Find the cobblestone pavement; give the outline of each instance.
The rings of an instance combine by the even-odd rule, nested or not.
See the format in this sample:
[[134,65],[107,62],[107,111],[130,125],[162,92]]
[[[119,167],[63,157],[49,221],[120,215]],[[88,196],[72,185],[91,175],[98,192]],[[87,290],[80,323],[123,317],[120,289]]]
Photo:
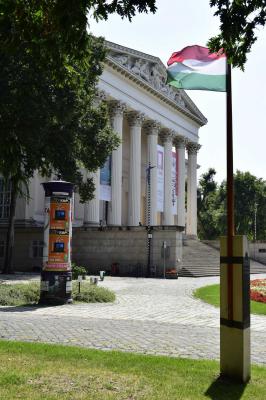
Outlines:
[[[197,278],[180,278],[176,280],[121,278],[108,277],[99,284],[115,291],[117,296],[116,302],[112,304],[90,304],[68,305],[53,307],[0,307],[0,338],[15,340],[68,344],[108,350],[118,350],[186,357],[219,359],[219,310],[192,297],[193,290],[201,286],[218,282],[219,277]],[[251,319],[252,362],[266,364],[266,348],[265,343],[266,317],[253,315]],[[256,277],[266,277],[266,275],[256,275]],[[26,276],[19,281],[27,280]]]

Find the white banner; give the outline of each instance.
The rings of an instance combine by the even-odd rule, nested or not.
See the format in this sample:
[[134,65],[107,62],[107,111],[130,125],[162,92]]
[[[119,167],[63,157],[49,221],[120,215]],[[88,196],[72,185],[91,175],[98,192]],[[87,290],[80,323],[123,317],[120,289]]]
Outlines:
[[109,156],[106,161],[102,168],[100,170],[100,195],[99,199],[102,200],[107,201],[111,201],[111,156]]
[[172,215],[177,215],[177,165],[176,152],[172,151],[172,172],[171,187],[171,191],[172,209]]
[[157,145],[157,211],[162,212],[164,211],[164,149],[161,145]]

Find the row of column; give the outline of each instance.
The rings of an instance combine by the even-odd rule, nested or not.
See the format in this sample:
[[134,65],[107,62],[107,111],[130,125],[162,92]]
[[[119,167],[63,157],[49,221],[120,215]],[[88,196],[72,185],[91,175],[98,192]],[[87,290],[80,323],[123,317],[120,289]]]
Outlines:
[[[195,143],[188,143],[186,139],[175,135],[173,131],[163,128],[155,121],[145,121],[145,115],[134,111],[126,112],[130,134],[128,201],[128,213],[127,226],[138,226],[141,218],[141,132],[143,127],[147,136],[147,162],[150,167],[150,225],[157,225],[157,153],[158,135],[160,134],[164,148],[164,202],[163,225],[174,225],[174,217],[172,210],[172,147],[175,146],[178,157],[178,169],[177,225],[185,227],[185,178],[186,174],[185,165],[185,149],[188,149],[187,194],[187,234],[196,235],[197,231],[197,152],[200,146]],[[121,225],[122,207],[122,142],[119,147],[112,152],[111,200],[108,221],[108,225]],[[100,173],[98,172],[89,175],[93,178],[96,190],[94,199],[85,205],[85,224],[99,224],[99,201]],[[121,102],[114,100],[109,103],[111,125],[122,141],[123,119],[126,108]]]

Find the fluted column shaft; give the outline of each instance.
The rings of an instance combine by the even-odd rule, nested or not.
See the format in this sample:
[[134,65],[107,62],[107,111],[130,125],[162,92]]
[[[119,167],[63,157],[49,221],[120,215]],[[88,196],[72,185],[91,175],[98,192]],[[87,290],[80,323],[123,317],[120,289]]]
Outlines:
[[178,190],[177,197],[177,225],[185,227],[185,179],[186,175],[185,158],[185,141],[182,137],[175,142],[175,143],[177,158],[178,167],[177,168],[178,172],[177,179],[177,186]]
[[130,144],[129,167],[129,176],[128,199],[128,226],[138,226],[140,221],[141,209],[141,130],[143,119],[143,115],[139,113],[135,112],[128,113],[128,118],[130,130]]
[[187,145],[188,155],[188,160],[187,183],[187,222],[186,231],[187,235],[197,236],[197,152],[201,146],[195,143],[190,143]]
[[121,143],[117,149],[112,152],[111,177],[111,201],[109,215],[109,219],[108,223],[111,225],[121,225],[122,205],[122,144],[123,122],[123,113],[126,107],[120,102],[116,101],[112,101],[109,105],[111,122],[112,127],[121,140]]
[[94,173],[88,173],[88,178],[92,178],[95,186],[94,197],[91,201],[85,203],[84,208],[84,220],[85,224],[95,225],[99,225],[99,202],[100,182],[100,171],[99,169]]
[[[146,214],[146,224],[150,223],[151,226],[157,225],[157,151],[158,137],[159,125],[156,123],[151,123],[146,126],[147,140],[147,155],[148,163],[147,168],[149,168],[148,175],[149,173],[150,179],[150,221],[148,221],[148,217]],[[148,198],[147,201],[148,203]]]
[[163,137],[164,151],[164,210],[163,225],[173,225],[174,219],[172,209],[172,136],[168,134]]

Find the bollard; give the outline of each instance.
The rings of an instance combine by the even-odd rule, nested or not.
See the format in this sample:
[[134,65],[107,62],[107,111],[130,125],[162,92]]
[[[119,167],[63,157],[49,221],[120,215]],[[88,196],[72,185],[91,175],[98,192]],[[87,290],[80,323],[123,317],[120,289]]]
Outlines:
[[103,281],[103,279],[104,281],[105,271],[101,271],[99,272],[100,278],[100,280]]

